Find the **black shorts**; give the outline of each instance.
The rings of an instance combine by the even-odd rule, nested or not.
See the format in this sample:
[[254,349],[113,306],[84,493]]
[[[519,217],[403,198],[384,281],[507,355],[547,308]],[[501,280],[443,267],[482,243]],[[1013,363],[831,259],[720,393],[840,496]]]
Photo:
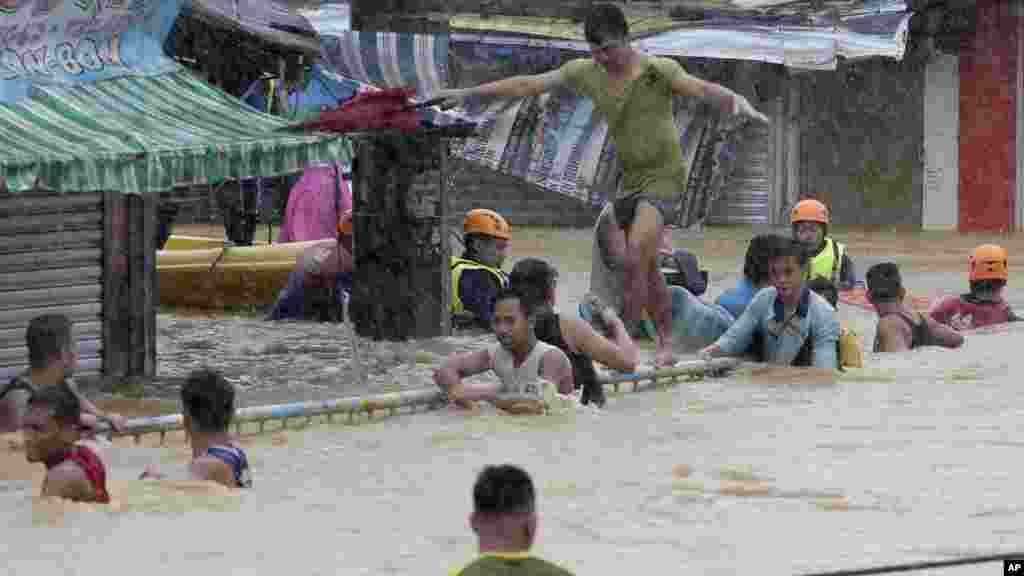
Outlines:
[[628,230],[635,219],[637,207],[641,201],[645,201],[655,207],[663,217],[664,225],[675,224],[678,214],[674,203],[649,197],[649,196],[642,192],[637,192],[613,201],[613,206],[617,222],[621,229]]

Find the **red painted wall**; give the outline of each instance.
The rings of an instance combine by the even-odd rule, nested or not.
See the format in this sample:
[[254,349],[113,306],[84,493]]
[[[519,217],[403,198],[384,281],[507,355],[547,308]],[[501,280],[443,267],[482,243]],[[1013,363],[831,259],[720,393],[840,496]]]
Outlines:
[[978,0],[975,33],[963,38],[960,55],[960,144],[959,228],[961,232],[986,231],[1010,231],[1014,230],[1016,161],[1016,114],[1017,18],[1011,2],[1004,0]]

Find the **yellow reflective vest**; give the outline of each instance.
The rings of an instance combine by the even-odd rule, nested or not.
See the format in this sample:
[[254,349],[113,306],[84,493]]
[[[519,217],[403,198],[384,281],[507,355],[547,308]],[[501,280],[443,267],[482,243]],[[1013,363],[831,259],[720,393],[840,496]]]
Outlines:
[[839,276],[841,269],[843,256],[845,252],[845,247],[843,244],[836,242],[831,238],[826,238],[824,248],[815,256],[811,260],[808,267],[807,281],[820,277],[830,280],[834,284],[838,285]]
[[487,266],[476,261],[456,257],[452,257],[450,269],[452,274],[451,297],[450,313],[455,314],[464,314],[467,312],[461,300],[459,293],[459,286],[462,273],[467,270],[485,270],[493,274],[498,281],[501,288],[507,287],[508,283],[507,275],[500,269]]

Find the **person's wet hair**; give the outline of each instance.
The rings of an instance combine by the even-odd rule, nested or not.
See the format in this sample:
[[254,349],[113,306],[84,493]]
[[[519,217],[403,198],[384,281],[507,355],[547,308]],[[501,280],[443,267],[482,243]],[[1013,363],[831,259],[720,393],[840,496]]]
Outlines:
[[743,274],[748,281],[755,285],[766,284],[769,280],[769,262],[776,252],[780,242],[785,237],[775,234],[760,234],[751,239],[746,253]]
[[62,384],[50,386],[44,386],[33,391],[30,396],[28,402],[28,407],[43,407],[50,409],[53,418],[62,425],[78,424],[81,414],[81,404],[79,399],[69,386]]
[[531,513],[535,510],[535,490],[529,474],[517,466],[507,464],[503,465],[485,467],[478,475],[473,490],[474,511],[479,514],[490,515],[497,515]]
[[810,255],[803,244],[790,238],[779,236],[778,242],[771,257],[773,259],[791,257],[796,259],[799,266],[802,269],[806,267],[809,261]]
[[25,335],[31,369],[43,370],[57,357],[71,347],[71,322],[67,317],[61,314],[45,314],[32,319],[27,327]]
[[596,45],[600,45],[610,40],[625,39],[629,33],[628,23],[622,9],[616,5],[608,3],[601,3],[591,7],[585,19],[584,26],[584,35],[587,42]]
[[870,299],[875,302],[889,302],[899,300],[902,283],[899,267],[893,262],[883,262],[875,265],[868,269],[866,276],[866,281]]
[[808,283],[808,288],[823,297],[831,304],[833,308],[837,308],[838,300],[838,290],[831,280],[821,277],[816,277]]
[[234,406],[235,392],[234,387],[219,373],[206,367],[192,372],[187,378],[181,389],[181,397],[184,411],[200,430],[208,432],[222,432],[228,430],[234,415]]
[[509,287],[518,291],[526,300],[527,309],[535,309],[546,304],[548,294],[555,284],[558,276],[557,270],[545,261],[534,258],[524,258],[516,263],[509,276]]
[[495,306],[500,302],[510,299],[516,299],[524,316],[529,317],[531,314],[533,309],[529,300],[519,289],[510,286],[500,289],[495,298]]

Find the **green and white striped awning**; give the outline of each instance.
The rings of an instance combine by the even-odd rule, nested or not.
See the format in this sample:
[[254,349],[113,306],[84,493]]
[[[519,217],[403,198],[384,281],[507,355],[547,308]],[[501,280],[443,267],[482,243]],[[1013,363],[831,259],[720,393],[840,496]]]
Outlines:
[[127,193],[153,193],[168,190],[175,186],[214,183],[240,178],[276,176],[300,171],[308,166],[352,159],[351,142],[339,135],[278,130],[288,124],[285,120],[259,112],[183,70],[150,77],[127,77],[82,84],[40,86],[32,97],[13,104],[0,105],[0,177],[10,192],[27,191],[37,187],[70,192],[112,190]]

